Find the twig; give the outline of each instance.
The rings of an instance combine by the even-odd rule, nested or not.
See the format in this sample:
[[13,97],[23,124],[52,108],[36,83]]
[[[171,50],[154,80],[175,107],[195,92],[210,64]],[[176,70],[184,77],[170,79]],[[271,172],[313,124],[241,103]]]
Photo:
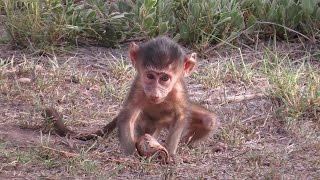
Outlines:
[[46,146],[33,146],[27,145],[29,146],[19,146],[19,148],[42,148],[53,151],[57,152],[64,155],[68,157],[75,157],[79,156],[79,154],[71,153],[69,152],[56,149]]
[[[256,20],[256,24],[267,24],[272,25],[279,26],[287,30],[295,33],[311,41],[313,41],[310,38],[303,34],[293,29],[287,27],[283,25],[271,22],[257,21]],[[224,41],[222,41],[216,45],[208,49],[203,53],[206,54],[210,52],[220,46],[226,43],[226,41],[228,41],[228,40],[226,40]],[[252,26],[248,28],[239,33],[240,34],[241,34],[251,28]],[[235,36],[235,37],[229,39],[230,42],[230,40],[232,40],[238,36]],[[227,44],[231,45],[229,43]]]
[[295,33],[298,34],[303,37],[311,41],[312,40],[305,35],[299,32],[287,27],[283,25],[271,22],[268,22],[256,21],[257,24],[268,24],[272,25],[279,26],[287,30]]
[[[142,162],[130,161],[118,159],[107,159],[104,161],[119,163],[124,164],[128,163],[142,165],[148,165],[160,167],[164,166],[165,165],[163,165],[156,163],[146,163]],[[171,165],[166,165],[166,166],[170,166]]]
[[230,103],[231,102],[240,102],[245,100],[249,100],[257,98],[262,98],[266,96],[263,94],[246,94],[244,95],[235,96],[222,98],[219,100],[222,102]]
[[146,38],[144,37],[136,37],[138,38],[126,39],[124,40],[119,42],[119,44],[122,44],[130,42],[137,42],[146,40]]
[[249,152],[250,150],[249,149],[245,151],[235,155],[231,157],[225,157],[230,160],[243,155]]
[[64,155],[68,157],[78,157],[79,155],[80,154],[71,153],[69,152],[56,149],[46,146],[39,146],[42,148],[57,152]]

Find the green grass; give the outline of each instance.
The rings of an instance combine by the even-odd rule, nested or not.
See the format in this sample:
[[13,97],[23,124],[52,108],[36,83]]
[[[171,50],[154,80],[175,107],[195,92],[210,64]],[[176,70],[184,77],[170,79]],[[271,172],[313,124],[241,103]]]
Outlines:
[[26,48],[36,54],[51,54],[57,51],[62,51],[71,45],[76,46],[87,44],[92,44],[109,47],[125,41],[129,38],[148,38],[164,34],[174,37],[184,43],[192,44],[200,52],[209,52],[212,44],[220,46],[221,44],[230,43],[237,44],[235,40],[241,37],[254,42],[256,37],[267,39],[272,35],[276,35],[280,40],[291,41],[298,36],[313,42],[318,42],[320,35],[320,8],[314,0],[295,1],[291,0],[259,1],[247,0],[243,1],[215,0],[203,1],[199,0],[165,1],[152,0],[124,1],[120,0],[110,4],[100,0],[93,0],[82,2],[67,0],[65,4],[58,0],[45,1],[37,0],[20,0],[16,1],[0,0],[0,11],[5,15],[6,27],[11,42],[21,48]]
[[6,26],[8,34],[14,44],[20,47],[28,49],[34,53],[39,54],[53,53],[63,47],[67,47],[71,45],[92,44],[98,44],[106,46],[112,46],[122,38],[126,29],[123,14],[111,11],[109,7],[104,4],[102,0],[93,1],[89,1],[84,4],[77,3],[72,0],[67,0],[65,5],[59,0],[44,1],[36,0],[21,0],[15,1],[5,0],[1,0],[6,17]]
[[313,119],[318,121],[320,118],[320,71],[316,68],[311,65],[305,58],[309,57],[304,57],[301,59],[293,60],[288,57],[288,54],[283,57],[280,57],[276,54],[270,53],[268,57],[264,60],[264,71],[270,85],[270,96],[279,107],[278,112],[279,117],[287,117],[286,120],[292,120]]

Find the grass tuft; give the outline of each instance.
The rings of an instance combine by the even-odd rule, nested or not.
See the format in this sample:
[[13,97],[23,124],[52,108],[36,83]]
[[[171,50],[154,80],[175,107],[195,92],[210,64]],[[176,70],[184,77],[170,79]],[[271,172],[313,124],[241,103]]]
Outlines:
[[279,107],[277,111],[279,118],[288,117],[285,119],[292,120],[312,119],[318,121],[320,118],[320,71],[316,68],[313,67],[307,62],[302,59],[293,61],[286,55],[283,58],[279,57],[275,53],[272,58],[266,58],[264,62],[264,71],[270,85],[270,96]]

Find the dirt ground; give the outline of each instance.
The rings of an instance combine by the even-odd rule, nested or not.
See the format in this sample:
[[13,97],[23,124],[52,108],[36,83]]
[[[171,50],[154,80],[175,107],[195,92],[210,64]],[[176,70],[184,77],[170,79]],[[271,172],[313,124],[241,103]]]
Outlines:
[[[125,157],[120,150],[118,143],[117,132],[113,132],[110,137],[86,142],[60,137],[43,129],[43,119],[40,114],[40,109],[44,106],[53,106],[64,115],[65,123],[73,129],[90,132],[100,128],[108,122],[118,113],[130,85],[130,81],[134,75],[134,71],[127,58],[127,44],[115,49],[109,49],[101,47],[80,47],[66,53],[52,56],[36,56],[14,48],[11,44],[1,43],[0,48],[0,172],[0,179],[185,179],[320,179],[320,143],[319,122],[309,120],[285,123],[274,116],[277,107],[272,100],[265,95],[268,85],[263,77],[256,76],[248,83],[231,75],[224,76],[223,80],[213,85],[208,85],[214,77],[207,70],[230,62],[230,58],[236,61],[242,58],[248,63],[262,52],[253,52],[249,49],[243,48],[242,53],[245,57],[240,57],[237,50],[226,51],[222,49],[213,52],[209,58],[201,59],[195,75],[187,79],[191,99],[213,111],[219,115],[221,126],[218,131],[196,147],[191,148],[181,144],[178,150],[180,160],[177,164],[161,165],[144,159],[136,155],[131,157]],[[1,38],[7,37],[2,27],[0,31]],[[26,82],[21,78],[29,78],[32,82]]]

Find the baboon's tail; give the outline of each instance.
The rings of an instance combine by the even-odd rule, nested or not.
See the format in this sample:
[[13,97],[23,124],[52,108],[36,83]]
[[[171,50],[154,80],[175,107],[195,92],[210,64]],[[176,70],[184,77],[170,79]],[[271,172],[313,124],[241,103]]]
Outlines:
[[115,118],[109,123],[100,130],[97,131],[93,133],[88,134],[78,133],[74,131],[65,126],[62,119],[63,117],[57,110],[51,107],[47,107],[43,109],[42,116],[48,121],[53,123],[54,129],[57,134],[61,136],[66,136],[77,139],[85,141],[93,139],[95,139],[98,137],[102,137],[108,135],[116,128],[117,122],[117,118]]

